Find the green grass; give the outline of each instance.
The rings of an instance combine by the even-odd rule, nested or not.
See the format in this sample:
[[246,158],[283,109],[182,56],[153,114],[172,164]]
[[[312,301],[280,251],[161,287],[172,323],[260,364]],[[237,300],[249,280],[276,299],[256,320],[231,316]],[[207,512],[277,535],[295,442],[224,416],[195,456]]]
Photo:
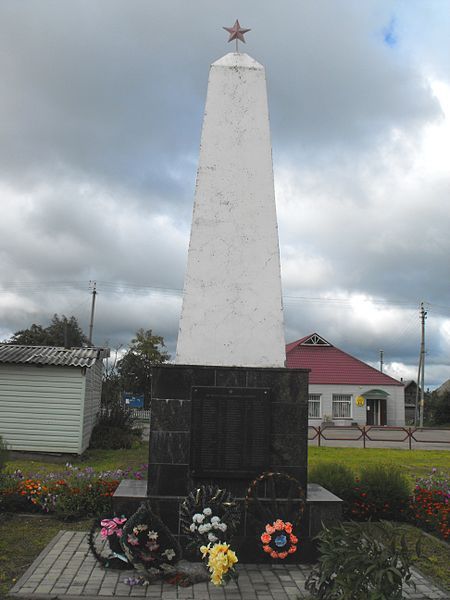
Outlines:
[[[418,539],[421,539],[421,549],[420,556],[414,556],[413,561],[413,566],[423,573],[427,577],[436,582],[438,585],[446,590],[450,591],[450,571],[448,567],[450,563],[450,545],[440,540],[429,534],[425,534],[419,529],[411,525],[401,523],[401,527],[406,530],[406,540],[409,548],[414,549]],[[369,531],[373,524],[367,522],[365,525]]]
[[[362,466],[373,464],[384,464],[398,467],[413,480],[417,476],[427,476],[434,467],[450,476],[450,451],[385,449],[376,449],[320,447],[310,446],[308,450],[308,460],[309,466],[313,466],[320,462],[341,463],[349,467],[357,474]],[[137,468],[148,462],[148,443],[141,443],[128,450],[89,450],[81,457],[75,457],[69,461],[76,466],[89,466],[99,471],[118,469]],[[68,458],[55,460],[48,457],[43,460],[19,457],[10,459],[6,464],[8,470],[21,469],[25,474],[32,473],[38,470],[47,472],[61,470]]]
[[92,523],[92,519],[75,522],[65,523],[49,516],[28,516],[3,514],[0,523],[0,598],[7,598],[7,593],[38,555],[47,545],[56,534],[61,530],[88,531]]
[[422,534],[422,556],[414,560],[414,564],[422,573],[438,583],[442,587],[450,592],[450,546],[438,540],[430,535],[424,535],[421,531],[414,527],[408,526],[407,542],[411,544],[415,543],[416,539]]
[[413,481],[417,477],[428,476],[434,467],[450,476],[450,452],[445,450],[423,450],[375,449],[322,447],[308,447],[308,463],[310,468],[320,462],[340,463],[350,467],[356,475],[364,465],[383,464],[398,468]]
[[148,443],[138,443],[132,449],[110,450],[99,449],[86,451],[82,457],[64,458],[54,458],[50,456],[36,458],[31,456],[29,458],[22,455],[16,458],[13,455],[6,463],[6,468],[9,472],[19,468],[26,475],[34,473],[37,471],[44,472],[53,472],[63,470],[67,461],[73,465],[81,468],[90,466],[97,471],[105,471],[118,469],[139,468],[144,464],[148,464]]

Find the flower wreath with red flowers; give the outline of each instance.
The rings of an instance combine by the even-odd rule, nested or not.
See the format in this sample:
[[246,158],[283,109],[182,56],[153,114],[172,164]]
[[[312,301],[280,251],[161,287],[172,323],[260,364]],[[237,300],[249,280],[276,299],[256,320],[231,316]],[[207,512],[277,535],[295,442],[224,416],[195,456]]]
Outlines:
[[292,523],[278,519],[272,523],[274,524],[267,524],[260,538],[263,545],[263,551],[269,554],[272,559],[284,559],[290,554],[294,554],[297,550],[298,539],[292,532],[293,528]]

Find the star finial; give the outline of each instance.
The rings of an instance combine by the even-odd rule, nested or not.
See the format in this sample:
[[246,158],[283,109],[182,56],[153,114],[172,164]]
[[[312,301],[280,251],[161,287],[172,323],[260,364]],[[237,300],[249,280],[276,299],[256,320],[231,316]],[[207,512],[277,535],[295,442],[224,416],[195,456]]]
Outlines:
[[223,29],[230,33],[229,37],[228,42],[236,40],[236,53],[238,50],[238,39],[244,43],[245,43],[244,34],[252,30],[248,29],[241,28],[240,24],[237,19],[232,27],[223,27]]

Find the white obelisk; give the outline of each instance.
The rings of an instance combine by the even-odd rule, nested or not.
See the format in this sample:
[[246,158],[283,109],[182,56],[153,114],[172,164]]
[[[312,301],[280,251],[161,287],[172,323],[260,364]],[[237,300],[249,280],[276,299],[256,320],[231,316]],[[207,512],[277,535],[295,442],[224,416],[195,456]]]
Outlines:
[[192,224],[176,358],[178,364],[260,367],[284,367],[285,351],[278,234],[274,190],[272,159],[265,73],[264,67],[246,54],[236,52],[227,54],[211,65],[202,133]]

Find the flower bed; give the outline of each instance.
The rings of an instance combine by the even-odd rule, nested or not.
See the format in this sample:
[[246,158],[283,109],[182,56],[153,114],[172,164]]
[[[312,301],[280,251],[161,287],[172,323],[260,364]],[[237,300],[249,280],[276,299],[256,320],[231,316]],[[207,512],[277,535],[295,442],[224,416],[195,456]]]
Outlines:
[[436,469],[433,469],[429,477],[417,479],[413,495],[410,503],[411,519],[420,528],[433,532],[446,540],[450,540],[450,525],[449,521],[450,513],[450,492],[448,479],[442,474],[438,473]]
[[96,472],[90,466],[82,469],[67,464],[64,471],[52,473],[36,473],[25,477],[18,469],[14,473],[0,474],[0,506],[5,510],[11,511],[16,510],[49,513],[53,513],[64,518],[97,515],[110,511],[111,498],[122,479],[127,478],[142,479],[148,465],[143,465],[140,470],[133,472],[119,469],[114,471]]
[[343,499],[343,520],[362,521],[372,521],[385,520],[409,522],[446,540],[450,540],[449,510],[450,502],[449,477],[433,468],[429,477],[417,479],[412,495],[410,484],[402,474],[396,470],[382,465],[371,465],[362,469],[359,477],[354,477],[352,472],[341,465],[317,465],[311,472],[311,481],[322,485]]

